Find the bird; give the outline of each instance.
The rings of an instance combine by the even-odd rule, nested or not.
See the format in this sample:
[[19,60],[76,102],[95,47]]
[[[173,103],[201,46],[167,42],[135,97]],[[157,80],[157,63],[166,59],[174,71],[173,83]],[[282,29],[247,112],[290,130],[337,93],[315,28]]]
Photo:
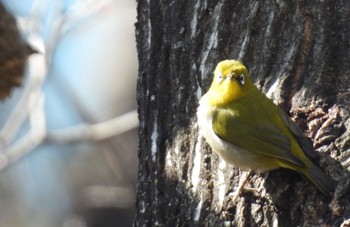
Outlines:
[[325,195],[331,196],[335,189],[335,182],[316,165],[310,159],[315,156],[315,152],[310,140],[305,136],[300,128],[292,121],[288,115],[268,98],[256,87],[251,79],[247,69],[242,62],[235,60],[223,60],[217,64],[214,73],[214,77],[211,85],[207,93],[200,98],[197,113],[197,120],[200,132],[215,153],[217,154],[228,163],[237,167],[243,170],[250,170],[263,172],[280,168],[283,168],[295,171],[306,177]]

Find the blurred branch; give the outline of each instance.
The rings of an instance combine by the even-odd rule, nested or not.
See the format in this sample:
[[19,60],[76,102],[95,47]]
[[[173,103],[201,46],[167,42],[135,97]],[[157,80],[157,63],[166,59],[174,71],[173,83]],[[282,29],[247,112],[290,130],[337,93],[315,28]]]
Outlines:
[[[111,120],[96,124],[88,125],[81,125],[68,128],[62,129],[47,133],[45,126],[45,115],[43,109],[43,95],[41,92],[37,94],[35,93],[31,94],[37,101],[30,114],[30,131],[26,136],[7,148],[0,151],[0,170],[5,168],[30,152],[44,141],[55,143],[70,143],[89,140],[94,141],[104,140],[123,133],[134,128],[138,127],[138,119],[136,110],[115,118]],[[35,99],[33,98],[28,100]]]
[[122,208],[127,208],[131,206],[135,203],[135,192],[128,187],[96,185],[95,185],[91,186],[85,188],[82,192],[82,201],[86,207],[94,208],[99,207],[114,207],[124,209]]
[[104,140],[123,133],[130,130],[138,127],[138,120],[137,111],[135,110],[115,118],[101,123],[93,124],[85,124],[68,128],[56,130],[48,133],[46,141],[56,143],[69,143],[87,140],[94,141]]
[[30,132],[24,137],[7,148],[1,151],[2,154],[0,160],[0,170],[8,166],[6,165],[13,163],[31,151],[40,144],[41,144],[45,137],[46,132],[45,123],[45,117],[43,109],[44,97],[42,93],[31,93],[30,101],[34,100],[36,101],[35,105],[31,111],[29,116],[30,120]]
[[[1,144],[0,145],[0,169],[3,169],[28,153],[43,141],[46,133],[45,117],[44,110],[44,95],[40,88],[46,75],[45,58],[43,54],[33,54],[29,59],[26,75],[28,81],[25,85],[24,91],[21,96],[16,106],[10,115],[0,133]],[[29,119],[29,133],[22,138],[16,141],[13,141],[27,118]]]
[[19,129],[22,125],[25,120],[28,116],[33,106],[29,105],[35,105],[36,98],[40,98],[37,93],[41,88],[42,83],[44,80],[46,74],[45,61],[44,56],[40,54],[35,54],[30,56],[28,60],[28,68],[26,74],[27,79],[28,77],[28,82],[24,85],[25,87],[24,91],[21,96],[20,99],[7,120],[4,126],[0,132],[0,151],[10,143],[16,135]]
[[[44,111],[44,94],[40,88],[46,76],[45,56],[41,54],[35,54],[29,57],[28,69],[26,73],[28,79],[23,92],[16,106],[10,115],[0,133],[0,170],[13,163],[30,152],[44,141],[59,143],[69,143],[88,140],[96,141],[106,139],[137,127],[138,125],[138,119],[136,110],[115,118],[111,120],[96,124],[90,125],[80,125],[47,133],[46,126],[46,119]],[[29,132],[21,139],[15,141],[15,136],[18,135],[19,131],[24,124],[27,118],[29,121]]]
[[[63,10],[63,3],[54,1],[49,4],[51,11],[50,18],[54,18],[54,20],[50,20],[43,26],[38,26],[42,22],[35,18],[32,20],[20,20],[19,24],[31,45],[36,49],[40,50],[41,54],[34,54],[29,57],[26,75],[27,80],[19,100],[9,116],[0,132],[0,170],[13,163],[30,152],[39,145],[44,142],[63,143],[69,143],[89,140],[94,141],[104,140],[138,127],[138,119],[136,110],[110,120],[96,124],[85,124],[57,130],[51,132],[47,132],[46,125],[46,118],[44,110],[44,100],[45,96],[41,89],[46,76],[46,69],[50,67],[52,53],[59,39],[74,28],[79,24],[87,20],[92,21],[97,16],[103,16],[105,11],[111,9],[113,2],[109,0],[91,1],[78,3],[74,5],[68,10]],[[29,125],[29,132],[19,139],[16,138],[28,119]],[[38,9],[39,11],[41,6],[37,5]]]

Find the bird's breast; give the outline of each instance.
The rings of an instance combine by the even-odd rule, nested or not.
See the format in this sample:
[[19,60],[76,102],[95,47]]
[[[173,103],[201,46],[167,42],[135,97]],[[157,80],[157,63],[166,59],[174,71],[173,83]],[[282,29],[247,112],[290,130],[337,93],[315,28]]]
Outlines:
[[[200,104],[197,110],[197,119],[200,133],[206,140],[216,154],[217,154],[227,162],[241,169],[249,170],[258,170],[263,171],[271,169],[270,167],[265,164],[267,162],[262,162],[263,157],[252,152],[250,152],[238,146],[224,140],[217,135],[213,129],[213,116],[215,111],[219,111],[216,108],[207,104],[205,95],[203,96],[200,102]],[[229,125],[234,129],[235,125]]]

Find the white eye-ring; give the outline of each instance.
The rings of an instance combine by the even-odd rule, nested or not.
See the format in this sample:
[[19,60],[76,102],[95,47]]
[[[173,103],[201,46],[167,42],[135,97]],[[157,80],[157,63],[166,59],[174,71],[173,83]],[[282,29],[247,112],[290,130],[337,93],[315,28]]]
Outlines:
[[219,73],[216,78],[216,79],[218,83],[222,81],[224,77],[222,73]]
[[244,74],[241,74],[238,78],[239,83],[242,85],[246,84],[245,83],[245,79]]

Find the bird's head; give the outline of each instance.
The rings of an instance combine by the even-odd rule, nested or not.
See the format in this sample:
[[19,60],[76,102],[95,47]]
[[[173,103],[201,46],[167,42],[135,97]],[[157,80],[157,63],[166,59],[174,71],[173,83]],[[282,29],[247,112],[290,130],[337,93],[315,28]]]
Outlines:
[[208,92],[210,104],[219,106],[228,104],[239,99],[247,94],[254,86],[251,80],[247,70],[245,66],[241,62],[234,60],[225,60],[218,63],[214,72],[214,78],[210,88]]

